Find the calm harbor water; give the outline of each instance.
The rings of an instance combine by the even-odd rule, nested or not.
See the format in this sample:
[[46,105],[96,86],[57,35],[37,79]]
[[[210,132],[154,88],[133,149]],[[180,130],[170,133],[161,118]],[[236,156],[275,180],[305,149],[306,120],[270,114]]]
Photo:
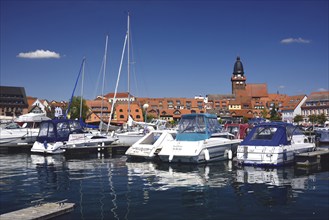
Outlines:
[[31,206],[30,202],[41,198],[48,203],[66,199],[76,205],[74,211],[55,219],[277,219],[329,219],[329,170],[325,163],[313,169],[301,169],[291,166],[275,169],[265,169],[250,167],[238,167],[231,161],[223,161],[210,164],[198,165],[176,165],[148,162],[127,162],[125,155],[103,155],[97,154],[78,156],[69,156],[61,155],[45,156],[21,152],[16,154],[8,153],[0,153],[0,214]]

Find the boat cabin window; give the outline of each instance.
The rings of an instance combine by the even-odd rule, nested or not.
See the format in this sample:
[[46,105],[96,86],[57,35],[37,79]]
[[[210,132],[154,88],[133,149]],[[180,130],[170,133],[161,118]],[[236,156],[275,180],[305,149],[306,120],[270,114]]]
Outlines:
[[219,132],[221,131],[221,127],[219,125],[218,121],[214,118],[206,118],[202,116],[198,116],[194,117],[190,117],[181,119],[178,130],[179,133],[208,133],[206,132],[213,133]]
[[43,123],[40,125],[39,136],[48,137],[52,138],[55,137],[54,126],[52,123]]
[[70,120],[69,125],[71,131],[76,130],[82,130],[82,127],[79,121],[71,121]]
[[222,129],[220,125],[219,124],[219,123],[216,118],[208,118],[209,131],[212,133],[222,132],[221,131]]
[[57,130],[58,136],[62,138],[67,137],[69,136],[70,130],[69,124],[66,122],[59,122],[57,125]]
[[289,141],[291,140],[293,135],[303,135],[303,132],[299,127],[295,126],[287,126],[286,133],[287,131],[287,140]]
[[181,119],[179,126],[178,132],[181,133],[190,133],[194,132],[201,133],[205,133],[205,124],[204,117],[200,117],[196,116],[198,117],[190,117]]
[[271,140],[274,134],[277,130],[277,128],[275,127],[258,127],[254,133],[251,139],[252,140]]

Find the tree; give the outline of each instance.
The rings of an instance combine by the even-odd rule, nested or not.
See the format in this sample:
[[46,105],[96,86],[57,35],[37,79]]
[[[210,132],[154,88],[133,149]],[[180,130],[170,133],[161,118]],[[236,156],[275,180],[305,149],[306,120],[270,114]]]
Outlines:
[[275,104],[274,104],[270,112],[270,120],[273,121],[280,121],[282,120],[280,114],[278,112],[278,108],[276,108]]
[[[80,117],[80,111],[81,97],[79,96],[74,96],[71,103],[70,109],[68,113],[69,114],[71,119],[79,119]],[[87,104],[86,106],[86,102],[83,98],[82,101],[82,112],[81,117],[84,121],[87,117],[87,115],[89,111]]]
[[264,108],[261,112],[262,118],[266,119],[268,114],[268,111],[265,109]]
[[317,123],[317,116],[315,115],[310,115],[308,116],[309,120],[312,124]]
[[325,114],[320,114],[322,115],[318,115],[317,118],[317,122],[322,125],[323,124],[326,122],[326,118]]
[[298,124],[303,121],[303,117],[300,115],[296,115],[294,118],[294,122]]
[[249,120],[247,117],[243,116],[242,123],[247,123]]

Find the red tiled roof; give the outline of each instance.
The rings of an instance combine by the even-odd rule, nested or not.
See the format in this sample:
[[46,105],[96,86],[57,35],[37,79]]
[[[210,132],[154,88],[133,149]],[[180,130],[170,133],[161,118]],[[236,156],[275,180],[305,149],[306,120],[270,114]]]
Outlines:
[[268,96],[267,85],[268,84],[246,84],[246,88],[245,91],[238,91],[244,93],[242,94],[241,95],[253,97],[264,97]]
[[297,95],[295,96],[287,96],[282,105],[282,110],[292,110],[296,109],[296,108],[301,102],[306,95]]

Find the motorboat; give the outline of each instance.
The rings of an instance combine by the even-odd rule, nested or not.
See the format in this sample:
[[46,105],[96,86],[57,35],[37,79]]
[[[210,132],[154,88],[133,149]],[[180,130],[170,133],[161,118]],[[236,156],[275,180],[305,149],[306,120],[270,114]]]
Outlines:
[[264,165],[277,166],[293,162],[296,154],[312,151],[315,149],[315,143],[311,143],[298,126],[289,123],[281,122],[270,122],[256,125],[238,147],[237,152],[237,160],[239,164],[260,166]]
[[156,158],[158,154],[161,150],[163,145],[175,139],[177,132],[176,130],[154,130],[150,132],[149,132],[130,147],[128,149],[125,153],[130,159],[144,159],[148,160]]
[[132,119],[130,115],[125,129],[116,131],[115,136],[119,140],[115,141],[116,146],[117,145],[122,146],[127,146],[129,147],[141,139],[147,134],[152,131],[157,130],[165,130],[167,121],[158,119],[154,119],[150,122],[137,122]]
[[322,128],[318,128],[314,129],[315,137],[315,139],[317,146],[323,145],[327,145],[328,147],[329,143],[329,127],[320,127]]
[[163,145],[162,149],[158,154],[161,160],[165,162],[197,163],[201,163],[227,159],[232,159],[233,155],[236,151],[237,147],[241,141],[240,139],[229,138],[233,135],[223,132],[222,128],[217,119],[216,115],[204,113],[198,114],[190,114],[182,115],[181,120],[179,121],[177,134],[175,140],[174,140]]
[[247,135],[250,129],[250,125],[247,123],[243,124],[235,123],[228,123],[224,125],[224,130],[234,135],[236,139],[244,139]]
[[43,114],[30,113],[28,114],[22,115],[13,121],[4,125],[0,127],[0,147],[31,147],[36,140],[39,130],[39,126],[42,121],[51,119]]
[[103,135],[96,133],[85,131],[78,120],[62,119],[53,119],[55,120],[44,121],[40,126],[40,130],[36,141],[31,148],[31,152],[52,154],[63,153],[69,149],[82,149],[88,147],[102,147],[110,144],[117,139],[109,135]]

